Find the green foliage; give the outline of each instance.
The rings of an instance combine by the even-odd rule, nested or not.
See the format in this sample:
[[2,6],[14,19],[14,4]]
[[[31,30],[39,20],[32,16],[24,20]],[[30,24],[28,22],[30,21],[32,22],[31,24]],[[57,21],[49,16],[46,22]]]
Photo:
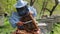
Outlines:
[[0,4],[1,3],[4,10],[4,12],[6,12],[10,14],[12,11],[13,10],[14,10],[13,4],[14,5],[16,1],[17,0],[0,0]]
[[8,18],[5,18],[4,21],[4,26],[0,26],[0,34],[12,34],[12,33],[14,30],[14,28],[12,28],[8,20]]
[[54,34],[60,34],[60,23],[56,23],[54,26],[54,30],[53,28]]

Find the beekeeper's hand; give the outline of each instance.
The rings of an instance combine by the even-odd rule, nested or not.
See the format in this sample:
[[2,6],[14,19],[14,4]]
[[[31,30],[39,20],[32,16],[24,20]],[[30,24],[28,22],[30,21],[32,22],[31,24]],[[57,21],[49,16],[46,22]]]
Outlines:
[[19,21],[17,24],[18,26],[22,26],[24,23],[25,22]]

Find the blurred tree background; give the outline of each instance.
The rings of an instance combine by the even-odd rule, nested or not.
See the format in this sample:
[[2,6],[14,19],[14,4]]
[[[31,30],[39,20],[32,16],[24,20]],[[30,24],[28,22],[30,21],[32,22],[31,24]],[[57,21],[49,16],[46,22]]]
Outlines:
[[15,10],[13,5],[15,4],[16,0],[0,0],[0,4],[1,4],[4,11],[4,12],[8,12],[6,13],[11,14],[12,10]]
[[[0,0],[0,6],[2,9],[3,12],[7,12],[10,15],[13,11],[15,11],[15,7],[14,6],[15,3],[17,2],[16,0]],[[37,9],[37,13],[38,13],[37,18],[39,18],[40,17],[40,14],[43,4],[44,1],[48,1],[48,3],[47,3],[47,8],[51,10],[52,8],[55,5],[55,1],[54,0],[37,0],[35,1],[34,6]],[[10,34],[9,32],[12,32],[12,30],[15,30],[11,27],[10,23],[9,24],[8,17],[4,19],[5,20],[5,26],[6,26],[6,28],[5,27],[0,29],[0,34],[5,34],[5,33],[9,33]],[[54,26],[55,28],[54,28],[54,34],[60,34],[60,24],[57,24]],[[56,15],[56,14],[59,15],[60,14],[60,5],[57,6],[56,9],[54,10],[53,15]],[[44,14],[49,15],[49,12],[46,10]],[[27,0],[29,3],[30,4],[30,0]],[[57,32],[59,32],[57,33]],[[10,30],[10,31],[9,30]],[[9,32],[8,32],[9,31]]]
[[[0,0],[0,4],[1,4],[4,11],[4,12],[8,12],[6,13],[11,14],[12,11],[15,11],[14,4],[15,4],[17,0]],[[39,17],[43,4],[44,1],[49,2],[47,4],[47,8],[51,10],[54,5],[55,5],[55,1],[53,0],[35,0],[34,6],[37,10],[38,15]],[[55,14],[59,13],[60,6],[59,8],[60,5],[58,5],[55,10],[53,14]],[[45,14],[49,14],[48,11],[45,11]],[[30,4],[30,0],[27,0],[29,4]]]

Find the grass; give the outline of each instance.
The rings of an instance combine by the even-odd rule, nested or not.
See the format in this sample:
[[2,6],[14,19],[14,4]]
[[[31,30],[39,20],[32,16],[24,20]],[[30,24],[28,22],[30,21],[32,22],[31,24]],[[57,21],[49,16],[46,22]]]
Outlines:
[[53,28],[54,32],[54,34],[60,34],[60,23],[57,24],[57,22],[54,26],[54,30]]
[[14,28],[12,28],[8,20],[7,19],[6,17],[5,20],[4,26],[1,26],[0,29],[0,34],[11,34],[14,30]]

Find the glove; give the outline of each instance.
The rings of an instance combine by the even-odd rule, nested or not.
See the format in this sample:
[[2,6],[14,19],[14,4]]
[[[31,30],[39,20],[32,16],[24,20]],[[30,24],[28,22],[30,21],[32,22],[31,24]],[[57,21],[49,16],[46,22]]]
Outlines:
[[19,21],[17,24],[18,26],[22,26],[24,23],[25,22]]

